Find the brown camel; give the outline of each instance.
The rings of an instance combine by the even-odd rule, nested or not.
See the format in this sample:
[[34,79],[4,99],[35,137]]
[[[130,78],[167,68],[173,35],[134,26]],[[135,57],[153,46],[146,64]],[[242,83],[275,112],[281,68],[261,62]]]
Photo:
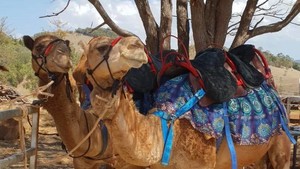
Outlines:
[[[112,125],[109,130],[112,135],[115,150],[123,159],[129,163],[142,166],[149,166],[152,168],[174,168],[181,169],[185,168],[202,169],[216,168],[219,169],[226,169],[231,168],[231,159],[226,139],[223,139],[217,151],[216,146],[216,139],[205,134],[195,130],[189,121],[183,118],[177,119],[174,124],[174,133],[173,146],[169,165],[165,167],[160,164],[162,156],[164,145],[162,134],[160,118],[150,114],[145,116],[140,114],[134,103],[132,95],[122,83],[117,90],[115,87],[118,81],[122,82],[123,78],[130,68],[137,68],[148,61],[144,50],[144,46],[138,38],[134,37],[125,37],[116,42],[112,38],[104,37],[98,37],[91,40],[85,50],[87,57],[86,67],[89,71],[88,78],[95,87],[91,93],[92,105],[98,115],[102,112],[107,102],[102,99],[111,100],[113,106],[107,117],[112,119]],[[261,159],[267,152],[274,168],[289,168],[290,147],[290,143],[285,133],[271,137],[265,144],[253,145],[241,145],[235,144],[235,149],[237,156],[238,168],[248,165]],[[112,98],[112,91],[117,94]]]
[[[33,39],[29,36],[24,36],[23,39],[25,45],[32,53],[32,67],[39,80],[39,87],[48,84],[52,79],[53,81],[50,92],[55,95],[52,97],[46,98],[40,95],[38,96],[43,107],[50,113],[54,120],[58,132],[63,142],[68,150],[72,150],[89,132],[94,124],[96,123],[97,119],[92,113],[82,110],[76,102],[74,94],[70,88],[70,84],[68,76],[68,72],[71,67],[69,41],[60,39],[52,35],[43,35]],[[104,164],[110,164],[105,166],[109,168],[113,166],[116,168],[131,168],[124,161],[120,160],[118,156],[114,156],[110,140],[106,146],[104,137],[109,137],[102,134],[105,130],[99,130],[104,127],[99,124],[95,131],[91,135],[81,146],[72,153],[74,168],[82,169],[99,168]]]

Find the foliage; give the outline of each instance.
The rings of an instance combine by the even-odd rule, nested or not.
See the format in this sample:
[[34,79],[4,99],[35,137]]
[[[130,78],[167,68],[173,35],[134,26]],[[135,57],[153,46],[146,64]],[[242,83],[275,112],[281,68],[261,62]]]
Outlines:
[[99,28],[93,31],[91,28],[87,28],[83,29],[81,28],[79,28],[75,30],[75,32],[80,33],[84,35],[95,37],[97,36],[101,36],[114,37],[114,38],[118,36],[117,34],[110,29],[108,28]]
[[[30,59],[30,54],[29,50],[24,47],[21,40],[17,39],[14,39],[7,35],[2,32],[1,34],[0,32],[0,63],[4,66],[6,66],[9,70],[9,72],[1,72],[0,77],[1,82],[4,83],[11,85],[16,87],[19,84],[24,81],[27,82],[32,82],[34,73],[32,72]],[[26,84],[24,85],[31,86],[33,86],[32,85],[24,83]]]
[[277,67],[296,68],[294,69],[300,70],[297,67],[298,63],[295,62],[290,56],[282,54],[283,53],[280,53],[276,55],[274,55],[268,51],[262,51],[262,49],[259,50],[261,50],[268,61],[269,65],[271,65]]

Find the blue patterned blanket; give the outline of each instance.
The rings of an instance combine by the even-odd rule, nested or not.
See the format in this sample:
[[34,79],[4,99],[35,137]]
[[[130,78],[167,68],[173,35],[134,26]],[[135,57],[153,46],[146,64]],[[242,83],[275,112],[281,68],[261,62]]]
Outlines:
[[[249,89],[247,96],[232,99],[227,102],[230,127],[234,142],[241,145],[245,145],[262,144],[269,140],[270,137],[281,132],[280,117],[280,110],[277,105],[283,104],[279,100],[276,92],[265,83],[256,89]],[[154,96],[155,102],[155,107],[170,114],[174,113],[188,101],[193,95],[187,74],[185,74],[172,79],[163,84],[156,92]],[[223,136],[224,123],[222,110],[224,105],[220,104],[214,104],[207,107],[201,107],[197,103],[192,109],[184,114],[181,118],[188,119],[194,128],[200,132],[207,134],[217,139]]]

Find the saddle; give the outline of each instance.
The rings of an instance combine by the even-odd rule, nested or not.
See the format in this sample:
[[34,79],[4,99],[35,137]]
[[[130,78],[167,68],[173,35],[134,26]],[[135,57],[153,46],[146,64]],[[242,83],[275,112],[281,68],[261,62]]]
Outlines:
[[252,45],[242,45],[238,47],[233,49],[228,52],[229,56],[229,58],[233,61],[237,68],[237,70],[241,75],[243,79],[243,80],[247,87],[252,88],[258,87],[262,84],[265,79],[263,74],[259,71],[263,71],[261,66],[258,64],[262,62],[257,61],[259,60],[254,60],[256,64],[259,67],[253,67],[255,66],[250,63],[252,62],[254,58],[257,59],[255,52],[253,49],[255,47]]
[[240,79],[240,77],[235,68],[233,64],[228,64],[228,59],[225,52],[221,49],[214,48],[210,48],[198,53],[194,60],[191,60],[192,65],[200,72],[203,81],[204,87],[195,82],[195,77],[190,74],[189,77],[192,88],[196,91],[202,88],[206,91],[206,97],[200,100],[199,104],[203,107],[208,106],[214,103],[219,103],[227,101],[232,98],[246,95],[247,91],[244,89],[243,84]]
[[147,55],[148,57],[148,63],[144,64],[139,68],[132,68],[129,70],[124,78],[125,83],[131,93],[137,92],[140,93],[147,93],[152,91],[157,87],[156,82],[157,73],[158,71],[161,67],[161,61],[155,56]]
[[[256,49],[254,45],[248,44],[244,44],[230,50],[229,52],[236,55],[238,58],[249,66],[253,67],[259,72],[263,75],[264,80],[266,80],[269,85],[276,89],[272,74],[267,62],[266,58],[264,56],[260,51]],[[261,81],[262,77],[259,77],[261,75],[258,75],[259,78],[259,81]]]

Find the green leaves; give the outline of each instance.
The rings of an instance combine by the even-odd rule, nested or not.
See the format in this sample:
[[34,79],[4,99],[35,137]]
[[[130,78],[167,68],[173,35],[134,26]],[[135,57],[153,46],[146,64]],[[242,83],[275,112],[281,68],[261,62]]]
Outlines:
[[[0,72],[0,81],[5,84],[14,86],[15,87],[22,82],[27,78],[32,77],[27,75],[32,74],[33,74],[33,72],[31,66],[31,56],[30,51],[23,46],[19,39],[12,39],[14,38],[8,36],[1,32],[0,37],[0,61],[1,65],[6,66],[9,70],[9,72]],[[27,81],[33,80],[31,79],[27,79]]]

